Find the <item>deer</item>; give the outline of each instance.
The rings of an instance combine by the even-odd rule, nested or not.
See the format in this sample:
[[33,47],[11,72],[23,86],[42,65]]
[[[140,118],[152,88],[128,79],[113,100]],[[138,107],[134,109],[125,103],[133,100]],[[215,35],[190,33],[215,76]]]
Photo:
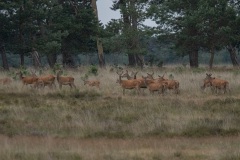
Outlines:
[[179,82],[176,80],[172,80],[166,79],[164,78],[165,74],[164,72],[163,76],[160,76],[158,75],[159,78],[155,79],[153,78],[154,72],[150,73],[152,74],[148,73],[147,74],[147,78],[161,82],[164,82],[166,85],[166,89],[170,90],[173,89],[177,95],[179,92]]
[[22,82],[23,83],[22,88],[25,86],[30,85],[35,85],[37,83],[38,79],[38,77],[33,75],[31,76],[26,76],[24,77],[22,72],[21,71],[16,74],[19,74],[20,79]]
[[139,81],[140,81],[140,83],[139,87],[144,89],[147,88],[146,84],[144,83],[144,79],[142,78],[137,78],[136,76],[138,72],[139,71],[135,72],[132,72],[133,77],[132,77],[128,74],[128,70],[126,70],[126,74],[125,72],[121,77],[125,77],[129,80],[135,79]]
[[229,82],[225,80],[219,79],[214,77],[210,77],[213,75],[211,74],[206,73],[206,78],[204,80],[204,84],[201,88],[204,90],[207,87],[211,87],[209,86],[213,87],[212,90],[213,93],[215,91],[217,95],[218,91],[219,90],[223,89],[223,91],[224,95],[227,91],[227,89],[230,93],[229,84]]
[[42,87],[43,89],[46,85],[47,86],[52,89],[53,86],[56,87],[55,82],[55,78],[56,80],[55,76],[54,76],[50,74],[50,75],[39,76],[38,79],[38,80],[35,86],[37,88]]
[[164,90],[165,91],[167,87],[167,83],[166,82],[158,81],[160,80],[149,79],[147,75],[147,77],[142,76],[142,77],[144,80],[145,84],[149,90],[152,95],[153,95],[156,90],[160,95],[160,93],[164,94]]
[[76,88],[75,84],[74,83],[74,78],[70,76],[62,76],[60,75],[64,72],[63,71],[58,71],[57,74],[56,78],[57,76],[57,81],[59,85],[60,90],[62,87],[62,85],[69,85],[72,89],[72,87]]
[[163,76],[160,76],[158,75],[159,78],[157,79],[161,82],[165,82],[167,85],[167,89],[170,90],[174,90],[176,94],[179,94],[179,82],[177,80],[173,80],[165,79],[164,77],[165,73]]
[[8,77],[4,77],[6,78],[1,78],[0,80],[0,84],[4,85],[8,85],[12,83],[12,79]]
[[139,89],[140,81],[135,79],[127,80],[123,80],[121,79],[123,74],[123,70],[122,72],[117,72],[117,73],[119,76],[119,78],[116,83],[119,83],[121,86],[123,90],[123,95],[125,95],[125,89],[136,89],[138,94],[139,94]]
[[100,88],[100,81],[98,80],[82,80],[84,81],[84,85],[87,85],[92,87],[95,86],[98,88]]

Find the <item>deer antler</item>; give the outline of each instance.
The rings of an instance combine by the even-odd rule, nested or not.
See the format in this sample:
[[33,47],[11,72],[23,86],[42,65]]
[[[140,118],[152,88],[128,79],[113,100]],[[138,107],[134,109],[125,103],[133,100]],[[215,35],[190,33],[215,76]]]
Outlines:
[[115,72],[120,76],[123,74],[123,71],[119,72],[120,71]]

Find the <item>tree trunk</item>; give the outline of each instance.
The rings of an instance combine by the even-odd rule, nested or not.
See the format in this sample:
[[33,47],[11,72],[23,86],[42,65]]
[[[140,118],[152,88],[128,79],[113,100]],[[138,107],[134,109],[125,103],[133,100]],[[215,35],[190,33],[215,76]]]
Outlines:
[[73,68],[75,65],[72,55],[66,50],[64,49],[62,52],[62,62],[64,67],[68,67]]
[[57,55],[58,54],[55,53],[47,55],[47,57],[48,63],[51,68],[53,68],[56,63],[57,59]]
[[136,60],[135,55],[131,54],[128,54],[128,61],[129,61],[128,65],[134,67],[132,66],[136,66]]
[[211,48],[210,50],[211,58],[210,56],[209,66],[211,70],[213,66],[213,62],[215,53],[213,48]]
[[25,64],[24,54],[23,51],[21,51],[20,56],[20,66],[24,66]]
[[[127,8],[126,2],[125,0],[122,0],[118,2],[123,6],[122,12],[124,25],[124,31],[123,29],[124,34],[128,35],[127,34],[127,33],[131,27],[130,16],[126,8]],[[128,65],[131,66],[136,66],[136,59],[134,54],[128,53]],[[131,39],[126,40],[128,41],[127,44],[127,48],[130,49],[131,45]]]
[[189,55],[190,67],[193,68],[198,68],[199,67],[198,60],[198,51],[199,50],[195,49],[191,51],[190,50]]
[[9,70],[9,67],[6,54],[5,50],[5,46],[3,45],[0,46],[1,48],[0,49],[2,60],[3,69],[5,70]]
[[234,67],[239,67],[239,63],[237,57],[236,48],[231,45],[229,45],[228,44],[227,49],[229,52],[232,63]]
[[[105,66],[105,62],[103,50],[103,46],[101,41],[99,37],[97,35],[97,42],[98,56],[99,64],[101,68],[104,68]],[[97,7],[96,0],[91,0],[92,7],[94,11],[94,13],[98,21],[98,12]]]
[[31,54],[32,54],[32,56],[33,64],[36,69],[40,67],[41,67],[41,63],[40,58],[38,53],[34,48]]
[[99,64],[101,68],[104,68],[105,66],[105,61],[104,56],[102,43],[100,39],[100,38],[97,37],[97,41],[98,55]]

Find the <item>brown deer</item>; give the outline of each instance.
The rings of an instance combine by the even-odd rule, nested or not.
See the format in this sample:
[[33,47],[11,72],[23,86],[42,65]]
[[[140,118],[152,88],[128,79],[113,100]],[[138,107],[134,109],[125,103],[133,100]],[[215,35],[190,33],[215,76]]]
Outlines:
[[161,82],[165,82],[167,85],[167,89],[170,90],[174,90],[176,94],[179,94],[180,90],[179,89],[179,82],[177,80],[173,80],[165,79],[164,77],[165,73],[163,76],[157,76],[160,78],[158,80]]
[[55,76],[51,75],[46,75],[38,77],[38,80],[35,86],[37,88],[45,88],[43,87],[47,86],[52,89],[54,85],[54,87],[56,87],[55,82]]
[[133,77],[132,77],[128,74],[128,70],[126,70],[126,74],[125,72],[121,77],[125,77],[129,80],[135,79],[139,81],[140,81],[139,88],[143,88],[143,89],[147,88],[146,84],[144,83],[144,79],[142,78],[137,78],[136,76],[138,72],[139,71],[135,72],[132,72]]
[[[157,76],[160,78],[154,80],[158,80],[158,81],[166,83],[168,91],[169,90],[174,90],[176,94],[179,94],[180,90],[179,89],[179,82],[176,80],[172,80],[164,78],[165,73],[164,75],[163,73],[163,76]],[[150,79],[154,79],[153,77],[154,71],[152,74],[148,73],[147,72],[147,77]]]
[[145,84],[149,90],[151,94],[155,94],[154,93],[156,90],[160,95],[160,93],[164,94],[164,90],[165,91],[167,87],[167,83],[166,82],[162,82],[158,80],[148,79],[150,78],[146,77],[142,76],[144,80]]
[[62,71],[58,71],[57,74],[57,79],[59,86],[60,90],[62,87],[62,85],[69,85],[72,89],[72,87],[76,88],[75,84],[74,83],[74,78],[70,76],[62,76],[60,75],[64,72]]
[[140,81],[138,80],[133,79],[129,80],[123,80],[121,79],[123,74],[123,72],[117,72],[117,73],[119,76],[119,78],[116,83],[119,83],[121,86],[123,90],[123,95],[125,95],[125,89],[136,89],[138,94],[139,94],[139,89]]
[[210,77],[213,75],[211,74],[206,73],[206,78],[204,80],[204,85],[200,88],[205,89],[205,88],[210,86],[213,87],[212,92],[215,92],[217,95],[218,91],[218,90],[222,90],[223,88],[223,91],[224,95],[227,91],[227,89],[230,93],[229,84],[229,82],[225,80],[219,79],[214,77]]
[[82,80],[84,81],[84,85],[87,85],[92,87],[95,86],[98,88],[100,88],[100,81],[98,80]]
[[21,71],[16,74],[19,74],[20,79],[22,82],[23,83],[22,87],[23,89],[23,86],[31,85],[35,85],[37,83],[38,79],[39,78],[33,75],[34,76],[26,76],[24,77],[22,72]]

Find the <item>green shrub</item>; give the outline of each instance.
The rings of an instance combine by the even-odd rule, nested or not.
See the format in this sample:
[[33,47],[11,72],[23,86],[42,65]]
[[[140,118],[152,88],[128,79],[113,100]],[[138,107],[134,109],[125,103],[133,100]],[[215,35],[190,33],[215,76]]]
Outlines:
[[92,65],[89,69],[88,73],[91,74],[96,75],[94,76],[98,75],[98,68],[96,66]]

